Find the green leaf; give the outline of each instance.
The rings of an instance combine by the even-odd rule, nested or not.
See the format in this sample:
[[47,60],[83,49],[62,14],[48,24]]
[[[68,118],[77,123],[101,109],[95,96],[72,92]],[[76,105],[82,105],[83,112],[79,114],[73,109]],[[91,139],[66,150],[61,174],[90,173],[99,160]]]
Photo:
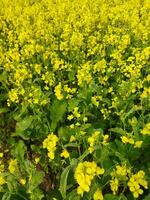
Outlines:
[[67,200],[80,200],[80,196],[77,194],[77,190],[76,189],[72,191],[67,195]]
[[74,98],[73,98],[69,101],[68,106],[68,110],[69,112],[73,111],[74,108],[78,106],[79,102],[80,101]]
[[10,200],[11,194],[8,192],[7,192],[3,195],[2,200]]
[[80,163],[83,159],[84,161],[84,159],[88,154],[89,156],[89,151],[87,149],[78,159]]
[[71,147],[79,147],[79,144],[75,143],[69,143],[65,145],[64,144],[64,148]]
[[113,195],[114,194],[106,194],[104,197],[105,200],[119,200],[119,198],[118,197]]
[[27,128],[29,128],[33,120],[33,116],[29,116],[27,117],[22,120],[18,122],[17,121],[16,128],[16,132],[18,136],[19,134],[24,132]]
[[150,194],[149,194],[143,199],[146,200],[150,200]]
[[58,101],[59,100],[54,100],[54,101],[51,107],[50,108],[50,119],[52,120],[51,127],[51,131],[54,131],[56,128],[58,122],[62,120],[64,113],[65,115],[67,105],[66,102]]
[[43,199],[44,196],[42,192],[39,188],[35,189],[30,195],[30,200],[39,200]]
[[75,135],[75,130],[71,129],[71,130],[67,127],[60,127],[58,130],[59,139],[60,137],[62,140],[67,141],[69,140],[71,135]]
[[118,200],[128,200],[127,197],[125,197],[122,193],[119,197],[120,199]]
[[0,114],[5,113],[9,110],[6,108],[1,108],[0,110]]
[[122,128],[117,127],[113,128],[112,128],[108,130],[116,133],[120,133],[118,134],[123,135],[125,134],[125,132]]
[[43,180],[44,176],[44,172],[40,171],[34,171],[32,174],[30,179],[28,192],[30,193],[34,192],[32,191],[36,189],[38,185],[40,185]]
[[107,194],[104,196],[104,200],[127,200],[127,198],[122,194],[119,196],[118,196],[111,194]]
[[64,169],[61,175],[60,182],[60,191],[63,198],[64,200],[66,197],[67,183],[68,175],[70,170],[72,166],[70,165]]
[[16,156],[18,161],[20,162],[20,166],[25,168],[25,161],[24,156],[26,151],[26,147],[23,141],[21,140],[20,140],[17,145],[15,151]]

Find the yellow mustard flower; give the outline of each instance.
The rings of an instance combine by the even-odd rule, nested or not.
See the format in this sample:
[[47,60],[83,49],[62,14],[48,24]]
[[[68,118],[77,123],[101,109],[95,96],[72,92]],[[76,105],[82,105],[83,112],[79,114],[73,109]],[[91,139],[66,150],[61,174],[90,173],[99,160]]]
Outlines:
[[2,158],[4,154],[2,153],[0,153],[0,158]]
[[140,170],[140,171],[133,175],[131,177],[128,182],[128,186],[130,190],[133,194],[134,198],[138,198],[142,193],[143,195],[143,189],[139,186],[141,186],[146,189],[148,189],[148,183],[145,179],[144,177],[145,175],[144,171]]
[[99,189],[97,189],[93,196],[93,200],[103,200],[104,198],[101,190]]
[[91,154],[94,150],[95,145],[100,134],[100,132],[99,131],[95,131],[92,136],[91,135],[88,139],[89,146],[90,145],[88,149]]
[[143,143],[143,141],[136,141],[134,145],[134,148],[141,148],[141,147]]
[[121,139],[123,143],[128,144],[134,144],[134,142],[133,138],[124,136],[121,136]]
[[116,178],[112,179],[110,182],[110,186],[112,191],[114,195],[117,193],[119,185],[119,180]]
[[70,142],[76,141],[75,135],[74,137],[73,134],[70,138]]
[[98,165],[94,162],[95,161],[91,162],[86,161],[84,162],[79,163],[75,171],[75,178],[77,182],[79,185],[77,189],[77,193],[81,195],[82,197],[84,192],[89,192],[92,180],[95,178],[93,177],[100,175],[104,173],[104,169],[97,166]]
[[53,160],[55,156],[54,152],[55,154],[56,147],[58,140],[59,140],[57,136],[52,133],[50,134],[49,134],[47,138],[43,141],[43,148],[46,148],[48,151],[48,157],[52,160]]
[[146,135],[150,135],[150,122],[146,124],[145,127],[141,130],[141,134]]
[[0,174],[0,186],[6,183],[6,182],[3,176]]
[[102,144],[104,145],[108,145],[109,135],[108,136],[107,134],[103,136],[103,139]]
[[24,185],[26,184],[26,180],[22,178],[21,180],[20,178],[20,182],[23,186]]
[[64,97],[62,93],[61,83],[60,83],[55,87],[54,91],[56,96],[58,100],[62,100]]
[[69,153],[66,149],[64,149],[61,154],[61,157],[68,158],[70,154]]
[[40,160],[40,158],[38,157],[35,158],[35,163],[38,164]]
[[18,164],[17,163],[17,159],[13,159],[15,160],[11,159],[9,163],[9,167],[8,168],[10,172],[10,173],[15,174],[13,173],[17,170]]

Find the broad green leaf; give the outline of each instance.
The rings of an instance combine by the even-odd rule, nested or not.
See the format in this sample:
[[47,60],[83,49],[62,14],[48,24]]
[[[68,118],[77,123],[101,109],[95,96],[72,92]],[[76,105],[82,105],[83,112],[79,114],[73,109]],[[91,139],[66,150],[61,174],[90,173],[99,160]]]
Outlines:
[[[116,196],[112,194],[107,194],[104,196],[104,200],[119,200],[119,197]],[[121,200],[121,199],[120,198],[120,200]]]
[[72,166],[70,165],[64,169],[61,175],[60,180],[60,191],[63,198],[64,200],[66,197],[67,183],[68,175],[70,170]]
[[118,196],[111,194],[108,194],[104,195],[104,200],[127,200],[127,198],[122,194]]
[[72,191],[67,195],[67,200],[80,200],[80,196],[77,194],[77,190],[76,189]]
[[43,199],[44,196],[42,192],[39,188],[36,188],[30,195],[30,200],[39,200]]
[[28,190],[30,194],[34,189],[36,189],[38,185],[40,185],[44,177],[44,172],[40,171],[35,171],[30,177],[29,185],[29,189]]
[[74,108],[78,106],[79,102],[80,101],[74,98],[73,98],[69,101],[68,106],[68,110],[69,112],[73,111]]
[[20,140],[17,145],[15,151],[16,156],[18,161],[20,162],[20,166],[21,168],[25,168],[25,161],[24,156],[26,151],[26,147],[23,141],[21,140]]
[[0,110],[0,114],[5,113],[9,110],[6,108],[1,108]]
[[55,100],[54,101],[51,107],[50,108],[50,119],[52,120],[51,127],[51,131],[54,131],[56,127],[58,122],[61,121],[66,111],[66,102]]
[[7,192],[3,195],[2,200],[10,200],[11,196],[12,195],[8,192]]
[[70,129],[67,127],[61,127],[58,129],[58,133],[59,137],[60,138],[65,141],[68,141],[70,139],[71,135],[75,135],[75,130],[71,129]]
[[149,194],[143,199],[146,200],[150,200],[150,194]]
[[27,117],[22,120],[18,122],[17,121],[16,128],[16,132],[19,136],[19,134],[24,132],[27,128],[29,128],[33,120],[33,116],[29,116]]

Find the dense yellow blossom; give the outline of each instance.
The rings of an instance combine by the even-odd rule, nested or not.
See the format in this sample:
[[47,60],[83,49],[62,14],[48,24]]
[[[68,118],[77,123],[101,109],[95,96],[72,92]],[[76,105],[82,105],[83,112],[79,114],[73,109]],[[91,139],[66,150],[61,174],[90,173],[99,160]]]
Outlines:
[[110,181],[110,186],[112,191],[114,195],[117,193],[119,185],[119,182],[117,178],[115,178]]
[[86,162],[79,163],[75,171],[75,178],[77,182],[79,185],[77,189],[77,193],[81,195],[82,197],[84,192],[89,192],[90,190],[91,183],[95,176],[96,176],[100,175],[104,173],[104,169],[97,166],[97,164],[93,161],[94,162],[90,162],[84,161]]
[[61,84],[59,83],[55,88],[55,90],[54,91],[56,96],[58,100],[62,100],[63,98],[62,89],[61,88]]
[[68,158],[69,156],[69,152],[65,149],[64,149],[61,154],[61,157]]
[[111,174],[112,178],[115,178],[116,177],[120,179],[124,179],[125,178],[126,180],[127,176],[127,175],[131,174],[131,169],[126,166],[126,164],[122,165],[116,165],[116,170],[115,168]]
[[103,140],[102,144],[104,145],[108,145],[109,135],[108,136],[107,134],[103,136]]
[[0,158],[2,158],[4,154],[2,153],[0,153]]
[[21,180],[20,178],[20,182],[23,186],[24,185],[26,184],[26,180],[22,178]]
[[99,189],[97,189],[93,196],[93,200],[103,200],[104,198],[101,190]]
[[0,186],[6,183],[6,182],[3,176],[0,174]]
[[76,141],[75,135],[74,137],[73,134],[70,138],[70,142]]
[[147,123],[143,129],[141,130],[141,134],[146,135],[150,135],[150,123]]
[[128,182],[128,186],[130,190],[133,194],[134,198],[138,198],[142,193],[143,195],[143,189],[139,186],[141,186],[146,189],[148,189],[148,182],[146,181],[144,175],[145,177],[145,175],[144,171],[140,170],[139,172],[131,176],[131,177]]
[[[44,185],[51,190],[58,190],[58,180],[62,178],[61,174],[69,165],[74,169],[74,163],[80,162],[75,170],[75,178],[78,184],[77,193],[83,196],[84,192],[89,192],[89,199],[103,199],[101,187],[105,193],[111,188],[113,194],[120,196],[121,191],[125,196],[128,192],[127,183],[134,197],[138,198],[148,186],[142,171],[135,174],[131,173],[139,169],[140,165],[136,165],[143,157],[147,161],[146,154],[148,142],[146,138],[150,133],[149,111],[150,107],[150,89],[149,85],[150,79],[150,36],[150,0],[31,0],[0,0],[0,88],[1,92],[0,99],[0,130],[1,134],[0,149],[0,172],[7,175],[0,175],[0,186],[8,181],[8,187],[17,181],[34,196],[39,192],[37,187],[33,193],[29,188],[31,184],[26,184],[27,180],[34,182],[33,174],[28,174],[29,179],[23,176],[31,170],[25,170],[21,163],[15,159],[7,163],[6,161],[15,152],[13,156],[17,153],[15,149],[19,140],[23,140],[25,147],[25,165],[31,162],[32,169],[45,171],[45,176],[41,185]],[[50,133],[43,143],[43,148],[47,150],[48,156],[44,157],[44,151],[39,147],[34,148],[34,144],[40,144],[43,136],[48,130],[57,131],[58,135]],[[104,169],[98,168],[97,163],[106,166],[106,176],[99,184],[97,176],[104,173]],[[69,194],[76,187],[73,185],[67,185],[66,197],[63,199],[68,199]],[[111,163],[125,162],[133,166],[128,167],[124,164],[118,164],[112,169]],[[52,180],[46,181],[49,169],[52,176]],[[144,165],[145,173],[149,175],[148,165]],[[10,177],[18,178],[9,185]],[[56,148],[59,155],[55,160]],[[17,187],[13,184],[13,193]],[[49,167],[49,159],[53,161]],[[110,184],[102,185],[106,181]],[[30,115],[33,120],[30,124]],[[4,148],[8,147],[7,153]],[[94,130],[103,130],[99,132]],[[31,141],[31,145],[27,146]],[[57,149],[58,140],[59,144]]]
[[110,180],[110,186],[112,191],[114,195],[117,193],[119,187],[119,183],[122,181],[128,180],[128,177],[131,173],[131,169],[126,166],[126,164],[122,165],[116,165],[116,170],[115,168],[111,174],[112,180]]
[[141,148],[141,147],[143,143],[143,141],[136,141],[134,145],[134,148]]
[[58,141],[59,140],[57,136],[52,133],[50,134],[49,134],[47,138],[43,141],[43,148],[46,148],[48,151],[48,156],[52,161],[54,159],[55,155],[56,146]]
[[10,173],[14,174],[17,169],[18,165],[17,163],[17,159],[13,159],[15,160],[11,159],[9,163],[9,167],[8,168],[10,172]]
[[121,139],[123,143],[128,144],[134,144],[134,142],[133,138],[124,136],[121,136]]
[[99,137],[100,133],[99,131],[95,131],[92,136],[91,135],[88,139],[89,146],[90,145],[88,149],[91,154],[94,150],[95,145]]

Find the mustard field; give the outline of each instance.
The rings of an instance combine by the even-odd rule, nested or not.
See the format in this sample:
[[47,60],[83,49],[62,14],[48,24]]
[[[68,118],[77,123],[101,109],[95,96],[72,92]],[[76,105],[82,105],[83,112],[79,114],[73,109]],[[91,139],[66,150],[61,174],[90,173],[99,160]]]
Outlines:
[[0,0],[0,200],[137,200],[150,200],[150,0]]

